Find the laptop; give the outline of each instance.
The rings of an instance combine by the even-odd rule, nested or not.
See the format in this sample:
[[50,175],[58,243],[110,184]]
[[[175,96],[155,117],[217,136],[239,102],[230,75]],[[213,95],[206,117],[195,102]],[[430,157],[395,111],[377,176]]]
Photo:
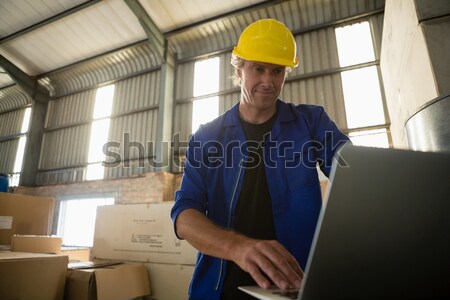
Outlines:
[[256,298],[267,300],[284,299],[316,300],[325,299],[425,299],[450,299],[450,153],[417,152],[406,150],[383,149],[345,145],[336,155],[330,177],[330,186],[325,197],[325,203],[320,215],[301,287],[300,292],[254,287],[239,287]]

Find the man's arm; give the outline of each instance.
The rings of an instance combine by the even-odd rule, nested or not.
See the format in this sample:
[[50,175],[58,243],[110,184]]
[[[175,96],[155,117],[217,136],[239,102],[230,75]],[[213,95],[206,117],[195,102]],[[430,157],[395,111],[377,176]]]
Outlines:
[[259,240],[252,239],[236,232],[219,227],[200,212],[194,209],[186,209],[179,214],[176,221],[176,225],[177,235],[181,238],[185,239],[193,246],[201,252],[208,255],[228,260],[234,261],[240,268],[249,273],[260,287],[267,288],[271,285],[269,279],[280,288],[284,289],[291,288],[299,288],[303,275],[302,271],[294,257],[277,241]]

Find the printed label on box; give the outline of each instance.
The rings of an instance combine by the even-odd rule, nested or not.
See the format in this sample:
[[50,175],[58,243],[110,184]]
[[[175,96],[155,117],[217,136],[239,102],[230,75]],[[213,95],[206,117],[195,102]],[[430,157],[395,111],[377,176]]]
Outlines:
[[6,229],[10,230],[12,228],[13,216],[0,216],[0,229]]
[[98,207],[94,238],[93,253],[93,257],[98,258],[131,260],[147,262],[170,263],[179,264],[194,265],[196,261],[197,250],[185,241],[179,240],[174,233],[172,222],[170,216],[170,212],[173,202],[157,204],[130,204]]

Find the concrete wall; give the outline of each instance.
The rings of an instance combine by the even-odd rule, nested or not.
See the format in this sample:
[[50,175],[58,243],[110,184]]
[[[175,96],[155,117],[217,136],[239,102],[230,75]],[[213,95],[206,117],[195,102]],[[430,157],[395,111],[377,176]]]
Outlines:
[[444,0],[386,0],[381,56],[380,62],[385,90],[388,109],[391,121],[391,130],[394,148],[408,148],[408,143],[404,127],[406,121],[420,106],[437,97],[450,92],[450,68],[448,63],[450,56],[450,1]]

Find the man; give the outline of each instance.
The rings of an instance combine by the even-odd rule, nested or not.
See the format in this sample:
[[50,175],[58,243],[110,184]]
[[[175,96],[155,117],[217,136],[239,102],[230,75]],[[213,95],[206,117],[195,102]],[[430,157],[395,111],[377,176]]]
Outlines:
[[317,162],[325,174],[329,174],[332,158],[336,150],[349,139],[340,132],[321,107],[309,105],[294,106],[278,99],[290,68],[297,66],[296,45],[293,35],[285,25],[273,19],[264,19],[249,25],[243,32],[233,52],[232,63],[235,68],[235,79],[241,86],[240,102],[218,118],[200,128],[191,138],[186,155],[186,164],[180,189],[176,193],[176,202],[171,212],[176,234],[199,250],[198,260],[190,287],[190,298],[207,300],[222,299],[246,299],[246,295],[236,288],[241,285],[258,285],[264,288],[274,284],[280,288],[299,288],[321,206],[321,192],[316,168]]

